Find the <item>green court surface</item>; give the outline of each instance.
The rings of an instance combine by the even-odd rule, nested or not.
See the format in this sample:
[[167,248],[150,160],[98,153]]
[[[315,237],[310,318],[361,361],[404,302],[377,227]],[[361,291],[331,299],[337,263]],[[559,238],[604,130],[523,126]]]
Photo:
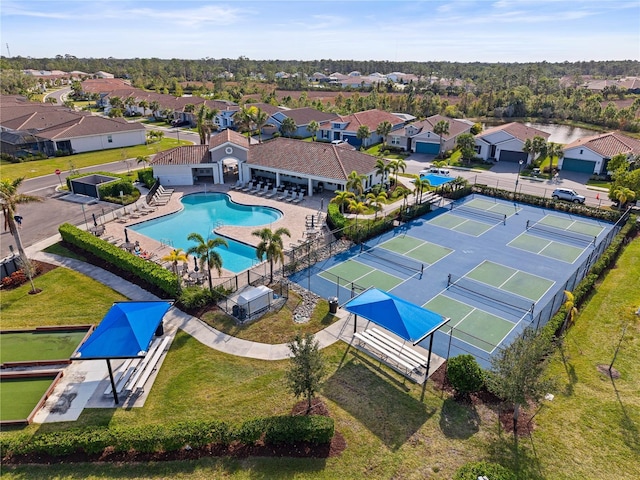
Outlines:
[[583,253],[584,249],[558,242],[548,240],[535,236],[523,233],[507,244],[509,246],[541,255],[568,263],[574,263],[579,257]]
[[78,331],[40,332],[27,332],[5,333],[0,334],[0,363],[27,361],[54,360],[67,359],[71,356],[80,343],[86,335],[86,330]]
[[484,210],[488,212],[506,215],[508,217],[515,214],[521,210],[521,207],[516,207],[508,205],[501,203],[491,202],[493,201],[478,198],[474,198],[474,199],[470,201],[465,203],[464,205],[477,209]]
[[540,300],[549,289],[554,285],[553,281],[515,269],[489,261],[484,261],[479,265],[468,273],[466,276],[472,279],[492,286],[499,289],[507,291],[536,302]]
[[605,229],[603,227],[589,223],[579,221],[568,218],[551,215],[547,215],[536,223],[553,227],[557,229],[561,229],[571,233],[576,233],[592,237],[596,237]]
[[54,377],[37,377],[38,378],[3,379],[0,383],[0,403],[2,407],[0,410],[0,420],[3,421],[26,419],[31,413],[44,394],[52,383]]
[[453,336],[488,353],[492,352],[516,325],[509,321],[459,301],[455,300],[444,295],[438,295],[422,306],[451,319],[450,323],[441,329],[446,335],[453,329]]
[[392,251],[430,265],[435,263],[451,253],[454,250],[406,235],[401,235],[393,238],[379,245],[378,247]]
[[448,213],[446,213],[429,220],[428,223],[445,228],[469,235],[477,237],[494,227],[492,225],[468,219]]
[[319,276],[333,283],[339,283],[341,287],[350,288],[353,282],[360,287],[367,288],[373,286],[383,290],[391,290],[404,281],[405,279],[392,275],[374,268],[352,259],[346,261],[320,273]]

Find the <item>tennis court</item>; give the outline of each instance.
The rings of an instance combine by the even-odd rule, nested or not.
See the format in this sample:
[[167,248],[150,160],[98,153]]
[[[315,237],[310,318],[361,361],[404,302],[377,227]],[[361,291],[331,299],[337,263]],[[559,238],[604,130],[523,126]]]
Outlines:
[[433,352],[446,358],[462,353],[473,353],[483,365],[487,366],[491,353],[510,342],[528,326],[541,327],[564,301],[564,290],[572,290],[586,273],[588,267],[605,248],[615,232],[612,224],[557,211],[552,213],[542,208],[495,199],[476,194],[430,213],[351,249],[314,265],[309,269],[294,274],[289,278],[323,297],[338,297],[340,305],[369,287],[373,286],[452,319],[447,328],[434,335]]

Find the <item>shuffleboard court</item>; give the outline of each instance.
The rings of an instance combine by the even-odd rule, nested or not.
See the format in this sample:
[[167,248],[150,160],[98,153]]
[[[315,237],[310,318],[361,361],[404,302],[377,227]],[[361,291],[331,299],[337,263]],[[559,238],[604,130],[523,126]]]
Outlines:
[[4,379],[0,381],[0,402],[2,406],[0,410],[0,421],[22,420],[27,418],[41,399],[52,383],[54,379],[51,377],[38,377],[34,378]]
[[27,332],[5,333],[0,334],[0,363],[51,360],[69,359],[78,346],[86,336],[87,330],[79,330],[77,331],[51,331],[43,332],[39,331]]
[[527,233],[523,233],[507,244],[508,246],[548,257],[557,260],[572,264],[577,260],[584,251],[584,248],[565,244],[565,243],[548,240],[543,239],[537,236],[530,235]]

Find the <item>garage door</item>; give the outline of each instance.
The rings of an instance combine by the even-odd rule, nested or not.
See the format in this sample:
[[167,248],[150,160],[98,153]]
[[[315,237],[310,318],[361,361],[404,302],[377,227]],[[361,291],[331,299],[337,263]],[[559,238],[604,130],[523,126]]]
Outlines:
[[349,144],[358,149],[360,148],[362,144],[362,140],[357,138],[356,136],[347,135],[343,135],[343,140],[347,141]]
[[595,167],[596,163],[592,161],[587,161],[579,159],[568,158],[564,158],[562,162],[562,170],[567,171],[571,171],[587,173],[593,174]]
[[440,144],[436,143],[416,142],[415,149],[416,147],[416,153],[433,154],[437,155],[439,152],[439,145]]
[[506,162],[518,162],[523,159],[523,163],[527,161],[527,154],[523,152],[518,151],[514,151],[502,150],[500,153],[499,161]]

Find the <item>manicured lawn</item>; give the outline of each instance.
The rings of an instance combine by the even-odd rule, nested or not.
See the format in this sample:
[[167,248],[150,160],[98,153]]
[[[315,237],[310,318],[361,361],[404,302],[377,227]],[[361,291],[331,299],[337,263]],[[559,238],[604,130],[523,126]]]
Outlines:
[[202,319],[208,324],[217,329],[235,337],[262,343],[274,344],[285,343],[289,341],[298,333],[315,333],[335,322],[336,318],[328,313],[329,308],[327,300],[320,300],[312,318],[307,323],[297,323],[293,321],[293,311],[302,300],[298,294],[290,291],[288,301],[281,309],[258,320],[241,326],[231,317],[221,312],[211,312],[204,315]]
[[611,181],[601,180],[596,180],[590,179],[587,181],[587,185],[596,187],[605,188],[609,189],[611,187],[612,183]]
[[[635,240],[620,257],[618,264],[598,287],[596,295],[581,311],[565,342],[564,355],[555,354],[548,372],[560,382],[554,401],[545,403],[535,420],[537,426],[531,437],[522,437],[516,447],[512,436],[499,428],[496,409],[480,405],[459,404],[429,384],[421,400],[421,387],[408,382],[341,342],[323,350],[328,369],[321,395],[336,421],[336,430],[345,437],[347,448],[340,456],[327,459],[211,458],[196,461],[123,465],[112,464],[3,467],[3,477],[15,479],[64,478],[249,478],[349,479],[354,478],[450,479],[459,466],[470,460],[493,460],[517,469],[519,479],[631,479],[640,478],[638,428],[640,421],[640,333],[638,317],[633,314],[640,304],[637,280],[640,275],[640,240]],[[0,433],[10,435],[93,425],[141,425],[195,418],[223,419],[232,422],[265,415],[288,413],[295,400],[286,390],[283,378],[288,361],[268,362],[230,356],[207,348],[191,337],[179,331],[143,409],[87,409],[74,424],[44,424]],[[630,322],[615,365],[622,375],[614,384],[595,370],[596,365],[610,362],[625,322]],[[76,286],[68,285],[68,295],[75,295]],[[105,299],[101,308],[107,309],[110,303]],[[50,312],[65,308],[57,304]]]
[[[365,150],[364,152],[373,156],[380,156],[383,151],[388,147],[386,146],[383,148],[382,144],[377,144]],[[404,154],[392,152],[388,152],[390,153],[384,155],[384,159],[403,159],[407,158],[408,154]]]
[[79,273],[60,267],[34,279],[35,286],[43,291],[36,295],[29,295],[30,286],[28,282],[13,290],[2,291],[0,295],[0,305],[3,329],[12,329],[50,325],[98,324],[113,302],[126,300],[125,298],[111,289]]
[[[80,168],[112,162],[122,162],[122,169],[126,170],[127,166],[123,160],[128,159],[134,159],[139,156],[153,155],[159,152],[181,145],[187,145],[192,143],[182,140],[178,143],[177,139],[169,138],[163,138],[160,142],[132,147],[84,153],[63,157],[56,157],[40,160],[14,164],[2,160],[2,178],[14,179],[19,177],[32,178],[55,173],[56,168],[65,171],[70,170],[70,161],[76,168]],[[139,168],[135,160],[130,160],[129,165],[131,169]]]

